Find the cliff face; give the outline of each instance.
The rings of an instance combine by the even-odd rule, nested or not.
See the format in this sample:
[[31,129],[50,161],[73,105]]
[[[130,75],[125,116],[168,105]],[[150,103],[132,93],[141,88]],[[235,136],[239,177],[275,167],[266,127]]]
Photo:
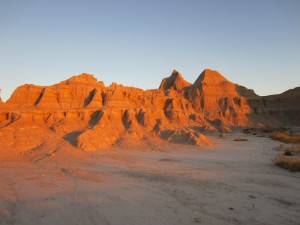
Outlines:
[[242,95],[238,92],[239,86],[229,81],[224,77],[216,71],[205,69],[200,75],[193,85],[188,88],[186,92],[189,100],[192,104],[197,113],[202,113],[205,117],[205,118],[211,121],[217,121],[227,126],[233,126],[231,125],[242,126],[246,126],[250,125],[251,121],[249,121],[247,117],[252,111],[251,106],[247,102],[248,96]]
[[293,107],[299,100],[299,89],[292,90],[277,96],[259,97],[253,91],[229,81],[216,71],[208,70],[203,71],[193,84],[187,83],[178,72],[174,70],[170,77],[163,79],[159,89],[145,91],[134,87],[126,87],[114,83],[106,88],[102,82],[98,82],[92,75],[86,74],[79,75],[51,86],[45,86],[25,85],[18,87],[7,102],[0,105],[0,146],[2,150],[17,151],[25,151],[37,149],[47,146],[51,143],[53,148],[62,142],[66,143],[83,150],[98,150],[120,145],[127,146],[144,146],[153,141],[163,141],[201,146],[213,143],[201,133],[205,131],[218,131],[222,132],[236,126],[253,126],[257,124],[282,121],[287,122],[285,115],[290,115],[288,118],[299,122],[299,107]]
[[281,94],[262,97],[262,100],[265,107],[270,115],[285,124],[289,125],[300,126],[300,87],[296,87],[298,88],[291,89]]
[[67,109],[74,109],[100,107],[102,106],[102,100],[101,91],[104,87],[103,82],[99,82],[91,75],[85,74],[81,74],[81,75],[73,77],[69,79],[58,84],[52,86],[46,87],[31,85],[25,85],[21,86],[16,89],[7,103],[14,106],[19,109],[22,108],[34,107],[38,109],[50,110]]

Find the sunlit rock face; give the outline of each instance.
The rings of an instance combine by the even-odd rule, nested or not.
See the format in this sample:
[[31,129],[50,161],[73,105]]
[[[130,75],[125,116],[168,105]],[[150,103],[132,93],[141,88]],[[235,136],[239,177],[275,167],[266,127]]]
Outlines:
[[172,74],[168,77],[163,79],[160,85],[159,89],[166,90],[170,89],[173,90],[179,91],[186,87],[190,86],[191,85],[189,82],[185,81],[181,74],[178,71],[174,70],[173,70]]
[[0,102],[0,144],[1,150],[10,151],[26,151],[51,145],[55,146],[63,142],[81,150],[92,151],[119,146],[137,146],[142,147],[154,141],[194,145],[212,145],[212,141],[202,134],[206,131],[229,131],[235,127],[243,127],[261,125],[288,123],[299,124],[299,103],[300,92],[298,88],[286,92],[280,95],[261,97],[255,94],[252,90],[231,82],[216,71],[205,69],[195,80],[193,84],[186,81],[178,71],[174,70],[170,76],[163,79],[158,89],[144,90],[133,87],[127,87],[114,83],[106,87],[103,82],[99,81],[92,75],[84,73],[51,86],[23,85],[16,89],[9,100],[5,103]]

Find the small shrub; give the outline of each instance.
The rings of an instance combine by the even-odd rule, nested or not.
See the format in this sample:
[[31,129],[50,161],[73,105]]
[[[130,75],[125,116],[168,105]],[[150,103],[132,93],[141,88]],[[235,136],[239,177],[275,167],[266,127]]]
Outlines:
[[283,132],[287,131],[287,128],[283,127],[267,127],[263,129],[262,128],[262,132],[267,133],[279,132]]
[[283,154],[286,156],[293,156],[294,155],[291,151],[285,150]]
[[300,151],[300,145],[295,145],[288,147],[285,149],[294,153],[298,153],[299,155]]
[[246,134],[250,134],[250,133],[254,135],[261,133],[265,133],[282,132],[286,132],[287,130],[287,128],[281,127],[249,127],[251,128],[247,128],[242,131]]
[[300,158],[298,157],[291,157],[283,155],[278,155],[274,157],[273,161],[276,165],[285,169],[287,169],[294,172],[296,171],[300,171]]
[[219,137],[220,135],[220,138],[226,138],[226,135],[224,133],[220,133]]
[[248,139],[244,137],[237,137],[239,138],[235,138],[234,141],[248,141]]
[[246,128],[248,129],[244,129],[243,131],[245,134],[249,134],[250,132],[250,128]]
[[287,148],[282,144],[277,145],[279,146],[274,147],[274,150],[281,151],[283,151]]
[[300,135],[292,134],[288,134],[281,132],[276,132],[271,135],[271,137],[272,139],[281,141],[287,143],[300,143]]

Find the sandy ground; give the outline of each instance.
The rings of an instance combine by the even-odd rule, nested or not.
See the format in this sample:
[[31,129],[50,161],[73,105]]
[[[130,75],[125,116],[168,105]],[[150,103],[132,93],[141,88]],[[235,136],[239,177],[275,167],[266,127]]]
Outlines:
[[47,155],[41,158],[23,162],[0,162],[0,224],[56,225],[71,224],[135,225],[219,224],[255,224],[259,225],[270,224],[300,224],[300,173],[291,173],[273,165],[271,158],[278,153],[272,149],[280,143],[263,137],[247,136],[250,141],[236,142],[232,139],[239,134],[232,134],[223,139],[213,137],[215,146],[198,149],[181,146],[177,149],[170,147],[158,150],[112,150],[103,152],[85,153],[77,151],[70,152],[61,150],[52,155]]

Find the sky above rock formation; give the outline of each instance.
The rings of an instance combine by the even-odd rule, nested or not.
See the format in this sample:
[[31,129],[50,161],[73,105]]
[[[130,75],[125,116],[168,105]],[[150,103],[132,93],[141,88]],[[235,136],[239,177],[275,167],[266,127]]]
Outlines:
[[170,1],[150,1],[130,0],[126,1],[64,0],[23,1],[19,0],[6,1],[0,0],[0,87],[2,91],[1,96],[5,101],[16,87],[24,83],[33,83],[43,85],[54,84],[73,75],[85,72],[93,74],[107,85],[114,81],[130,86],[134,86],[146,89],[158,88],[162,78],[170,75],[173,69],[178,70],[188,82],[193,83],[205,67],[217,70],[230,80],[253,89],[260,95],[276,94],[300,85],[300,0],[266,0],[240,1],[236,0]]

